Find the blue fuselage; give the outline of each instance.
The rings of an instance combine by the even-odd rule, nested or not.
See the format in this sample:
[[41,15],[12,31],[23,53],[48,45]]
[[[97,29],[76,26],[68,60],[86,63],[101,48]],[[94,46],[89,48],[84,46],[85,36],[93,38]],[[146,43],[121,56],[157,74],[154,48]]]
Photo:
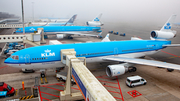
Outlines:
[[[43,28],[44,30],[44,32],[75,32],[79,31],[77,32],[88,31],[98,31],[102,28],[101,27],[97,27],[87,26],[31,26],[29,27],[25,27],[25,33],[34,33],[35,30],[36,32],[38,28]],[[17,33],[23,33],[23,28],[20,28],[15,31]]]
[[154,51],[166,48],[162,46],[164,45],[171,44],[171,41],[166,41],[148,40],[131,40],[127,41],[118,41],[102,42],[84,43],[63,44],[57,45],[49,45],[33,47],[24,49],[12,54],[13,55],[9,58],[5,60],[5,63],[14,64],[36,63],[50,62],[55,61],[61,61],[60,52],[63,49],[75,49],[77,58],[78,57],[84,57],[89,58],[106,56],[115,55],[120,55],[132,53],[138,53],[143,52]]

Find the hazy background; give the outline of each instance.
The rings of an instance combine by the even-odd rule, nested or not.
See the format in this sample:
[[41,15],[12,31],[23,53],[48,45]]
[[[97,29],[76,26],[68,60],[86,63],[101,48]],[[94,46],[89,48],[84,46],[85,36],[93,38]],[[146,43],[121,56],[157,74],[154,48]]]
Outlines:
[[[147,32],[148,34],[154,29],[160,29],[167,20],[172,14],[177,14],[176,22],[180,22],[180,0],[24,0],[24,5],[25,21],[29,21],[33,19],[33,9],[34,11],[34,19],[37,19],[41,17],[48,17],[69,18],[74,14],[78,14],[76,22],[80,25],[84,25],[85,21],[91,20],[100,13],[104,13],[103,14],[101,18],[101,21],[104,22],[103,31],[108,32],[106,31],[112,30],[129,33],[140,33],[142,32],[146,34]],[[0,0],[0,12],[7,12],[21,17],[21,0]]]

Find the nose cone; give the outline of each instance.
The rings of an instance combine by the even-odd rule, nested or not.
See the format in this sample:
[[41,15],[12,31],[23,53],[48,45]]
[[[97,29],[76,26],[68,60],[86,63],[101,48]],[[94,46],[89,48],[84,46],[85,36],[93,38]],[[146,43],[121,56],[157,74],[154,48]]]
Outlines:
[[22,33],[23,32],[22,28],[20,28],[16,30],[15,33]]
[[10,63],[9,58],[8,58],[3,62],[6,64]]

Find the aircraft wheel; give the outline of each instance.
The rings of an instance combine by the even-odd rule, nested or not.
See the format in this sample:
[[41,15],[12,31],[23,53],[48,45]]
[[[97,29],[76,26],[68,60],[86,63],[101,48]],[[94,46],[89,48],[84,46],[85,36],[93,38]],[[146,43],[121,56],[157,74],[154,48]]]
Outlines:
[[41,73],[41,77],[44,78],[45,76],[45,74],[43,73]]
[[170,72],[174,71],[174,69],[167,68],[167,71]]
[[134,73],[137,69],[136,68],[136,67],[133,67],[132,71],[133,70]]

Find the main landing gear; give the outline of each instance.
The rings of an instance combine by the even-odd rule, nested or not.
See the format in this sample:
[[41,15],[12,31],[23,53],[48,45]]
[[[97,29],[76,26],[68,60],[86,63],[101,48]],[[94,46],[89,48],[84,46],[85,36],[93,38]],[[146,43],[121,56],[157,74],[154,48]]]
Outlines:
[[[45,83],[49,83],[48,82],[45,75],[45,70],[40,70],[41,74],[40,73],[41,79],[41,84],[45,84],[44,83],[45,80]],[[43,80],[44,77],[44,81]]]
[[40,75],[42,79],[43,78],[45,77],[45,71],[42,71]]
[[68,35],[68,39],[73,39],[73,37],[69,36]]
[[135,67],[129,67],[128,71],[130,72],[134,72],[138,69]]

